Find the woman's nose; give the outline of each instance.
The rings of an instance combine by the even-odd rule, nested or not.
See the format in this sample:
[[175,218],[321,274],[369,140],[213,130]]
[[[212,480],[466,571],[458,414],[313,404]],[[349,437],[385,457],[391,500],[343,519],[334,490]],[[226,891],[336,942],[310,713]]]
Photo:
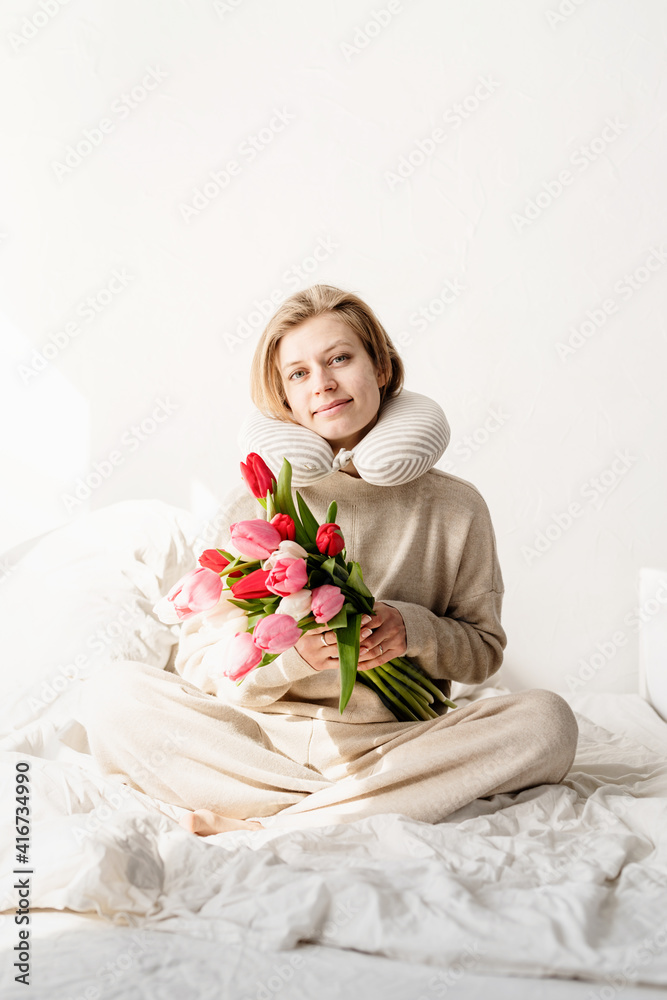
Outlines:
[[336,384],[335,379],[331,370],[325,367],[317,369],[316,368],[314,382],[314,392],[320,392],[328,390],[326,389],[334,388]]

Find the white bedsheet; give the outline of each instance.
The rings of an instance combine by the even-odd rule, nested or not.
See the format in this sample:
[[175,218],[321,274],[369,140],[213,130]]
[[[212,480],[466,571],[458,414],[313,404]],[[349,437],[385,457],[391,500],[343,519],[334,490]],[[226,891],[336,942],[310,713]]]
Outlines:
[[[54,700],[22,713],[17,728],[5,727],[2,749],[0,928],[2,996],[83,997],[84,983],[98,989],[100,997],[245,996],[254,998],[353,995],[393,997],[487,996],[488,977],[522,977],[538,997],[535,976],[590,981],[582,996],[634,995],[631,983],[667,988],[667,727],[638,696],[600,700],[597,721],[613,720],[627,708],[626,725],[610,732],[579,713],[580,739],[574,767],[564,783],[476,801],[435,826],[391,814],[324,828],[238,832],[202,839],[189,835],[175,822],[181,811],[97,773],[78,714],[78,677]],[[122,559],[114,545],[114,569],[150,596],[190,566],[197,533],[182,512],[146,501],[98,511],[105,530],[142,525],[152,544],[128,546]],[[56,930],[36,940],[31,994],[13,982],[11,950],[18,940],[15,926],[13,778],[16,760],[29,760],[32,792],[32,904],[34,925]],[[140,619],[135,625],[153,640],[146,658],[164,668],[174,638]],[[30,665],[33,688],[54,664],[43,660],[43,639],[31,658],[24,637],[21,655]],[[98,915],[59,934],[53,910]],[[12,597],[17,604],[35,569],[23,567]],[[57,572],[58,545],[51,537],[52,572]],[[116,649],[98,668],[112,670]],[[81,608],[90,606],[90,574]],[[25,685],[13,704],[27,705]],[[85,547],[95,534],[87,518]],[[499,979],[493,978],[493,996],[500,996]],[[68,552],[78,533],[69,531]],[[66,596],[77,593],[75,577]],[[31,567],[40,562],[36,546]]]

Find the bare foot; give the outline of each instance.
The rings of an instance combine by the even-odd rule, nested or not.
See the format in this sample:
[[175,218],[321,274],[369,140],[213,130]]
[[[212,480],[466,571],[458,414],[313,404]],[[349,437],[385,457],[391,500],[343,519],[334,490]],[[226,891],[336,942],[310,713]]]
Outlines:
[[184,829],[199,836],[207,836],[239,829],[263,829],[262,825],[257,821],[242,820],[226,817],[207,809],[197,809],[181,817],[178,822]]

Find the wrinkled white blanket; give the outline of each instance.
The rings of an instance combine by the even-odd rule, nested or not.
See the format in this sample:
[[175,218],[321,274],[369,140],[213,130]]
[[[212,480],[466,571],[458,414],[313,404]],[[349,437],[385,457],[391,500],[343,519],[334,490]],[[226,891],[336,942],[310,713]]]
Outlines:
[[[629,739],[612,735],[580,715],[581,738],[574,769],[562,786],[546,786],[478,801],[432,827],[395,814],[314,830],[236,832],[202,840],[186,833],[167,813],[180,813],[109,779],[97,777],[91,760],[45,733],[5,738],[5,771],[12,772],[14,760],[29,760],[33,803],[33,907],[92,911],[145,927],[274,951],[310,942],[445,967],[465,959],[475,972],[601,978],[623,970],[638,982],[667,985],[667,763],[657,755]],[[2,872],[12,865],[11,781],[5,782]],[[11,899],[12,875],[2,877],[0,899]]]
[[[606,731],[579,713],[580,741],[573,769],[561,786],[545,786],[477,801],[435,826],[392,814],[322,829],[241,831],[202,840],[185,832],[176,821],[182,811],[100,775],[87,751],[86,733],[77,718],[75,677],[59,700],[31,710],[15,729],[6,728],[0,743],[2,772],[0,911],[11,914],[16,906],[14,835],[14,768],[19,759],[30,762],[32,907],[97,913],[116,923],[264,953],[296,949],[305,942],[324,949],[350,949],[402,963],[418,963],[438,969],[459,968],[471,975],[551,976],[667,986],[667,759],[654,738],[651,749],[635,739]],[[141,580],[146,603],[183,568],[190,568],[191,551],[172,523],[162,540],[179,558],[163,561],[154,581]],[[174,639],[140,623],[145,635],[153,635],[154,662],[164,668]],[[429,998],[446,993],[445,979],[430,981]],[[35,664],[31,684],[40,684],[39,664]],[[137,519],[139,512],[126,508],[122,514]],[[5,967],[1,984],[10,983]],[[171,514],[160,505],[160,517]]]

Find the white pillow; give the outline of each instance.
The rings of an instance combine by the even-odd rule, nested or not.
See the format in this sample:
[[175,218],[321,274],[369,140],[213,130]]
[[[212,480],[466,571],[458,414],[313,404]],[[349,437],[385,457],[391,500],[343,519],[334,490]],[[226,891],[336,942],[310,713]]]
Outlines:
[[285,456],[292,466],[292,482],[294,486],[308,486],[343,468],[352,459],[361,478],[373,485],[394,486],[409,482],[427,472],[441,457],[449,443],[450,429],[446,416],[438,403],[424,395],[403,389],[399,394],[385,402],[375,425],[351,451],[342,450],[335,456],[328,442],[313,431],[300,425],[270,418],[257,411],[246,419],[240,430],[238,441],[244,455],[254,452],[260,455],[277,476]]
[[667,721],[667,570],[657,568],[641,567],[639,579],[639,591],[641,615],[635,615],[635,631],[639,630],[639,692],[652,706],[663,720]]
[[179,639],[180,627],[171,627],[159,621],[152,611],[154,603],[186,572],[196,566],[197,520],[192,513],[157,500],[124,500],[83,515],[41,537],[18,561],[2,584],[2,663],[0,667],[0,735],[49,716],[52,720],[70,719],[78,702],[80,682],[96,670],[113,666],[113,660],[131,659],[165,669]]

